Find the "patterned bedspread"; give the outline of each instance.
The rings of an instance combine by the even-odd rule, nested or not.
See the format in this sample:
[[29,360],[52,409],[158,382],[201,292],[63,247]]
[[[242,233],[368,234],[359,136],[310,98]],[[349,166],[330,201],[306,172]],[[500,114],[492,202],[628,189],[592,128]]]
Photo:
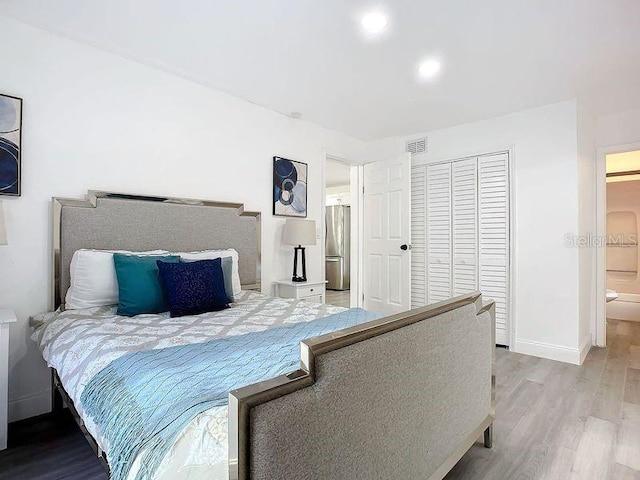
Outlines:
[[[194,316],[171,318],[167,314],[124,317],[115,315],[115,307],[100,307],[91,309],[48,313],[35,318],[32,338],[39,346],[47,363],[57,371],[67,392],[81,415],[85,417],[80,397],[90,379],[115,359],[134,351],[163,348],[171,346],[205,342],[222,337],[258,331],[274,326],[307,321],[344,311],[345,308],[288,299],[269,297],[260,293],[243,291],[230,309]],[[227,406],[211,408],[198,416],[185,430],[177,442],[174,453],[181,452],[187,465],[203,467],[219,465],[223,461],[226,469],[227,441]],[[95,425],[83,418],[89,430],[108,456],[109,446]],[[171,470],[172,458],[166,458],[159,470],[159,477]],[[188,478],[199,478],[197,474]],[[135,466],[131,473],[135,475]]]

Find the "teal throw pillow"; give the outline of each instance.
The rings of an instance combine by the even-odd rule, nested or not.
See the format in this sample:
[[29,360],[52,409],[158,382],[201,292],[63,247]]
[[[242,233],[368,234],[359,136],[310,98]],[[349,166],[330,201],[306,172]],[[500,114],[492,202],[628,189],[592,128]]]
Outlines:
[[179,256],[161,255],[140,256],[114,253],[114,261],[118,283],[119,299],[117,314],[125,316],[134,316],[139,314],[158,313],[168,311],[168,304],[162,286],[157,265],[158,260],[168,263],[177,263],[181,260]]

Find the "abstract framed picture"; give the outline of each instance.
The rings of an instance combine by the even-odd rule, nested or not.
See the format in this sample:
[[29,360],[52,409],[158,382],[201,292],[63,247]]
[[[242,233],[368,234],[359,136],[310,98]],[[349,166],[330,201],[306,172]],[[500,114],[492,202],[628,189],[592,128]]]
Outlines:
[[273,215],[293,217],[307,217],[307,194],[308,164],[291,160],[275,156],[273,158]]
[[21,193],[21,139],[22,117],[22,99],[15,97],[0,94],[0,195],[6,195],[19,196]]

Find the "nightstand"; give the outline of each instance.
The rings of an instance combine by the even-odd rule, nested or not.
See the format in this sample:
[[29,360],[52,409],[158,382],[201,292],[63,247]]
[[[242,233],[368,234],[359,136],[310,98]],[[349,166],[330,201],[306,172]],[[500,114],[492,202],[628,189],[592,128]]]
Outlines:
[[317,281],[295,282],[289,280],[275,281],[276,289],[276,296],[284,298],[293,298],[301,300],[305,300],[317,303],[325,303],[325,287],[326,281]]
[[9,349],[9,327],[10,323],[16,322],[16,317],[13,311],[6,309],[0,309],[0,450],[6,449],[7,445],[8,404],[8,371]]

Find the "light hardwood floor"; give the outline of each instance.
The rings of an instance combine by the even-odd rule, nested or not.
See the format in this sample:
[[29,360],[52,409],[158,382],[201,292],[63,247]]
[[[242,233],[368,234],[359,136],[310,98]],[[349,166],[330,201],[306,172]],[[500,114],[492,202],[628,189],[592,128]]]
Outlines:
[[496,360],[497,398],[493,450],[485,449],[477,442],[447,476],[447,480],[459,479],[632,480],[640,480],[640,323],[609,320],[607,331],[607,349],[592,348],[582,367],[517,354],[503,350],[497,350]]
[[342,291],[329,290],[327,289],[325,294],[326,296],[326,304],[350,308],[350,290]]
[[[497,349],[497,416],[495,424],[493,449],[486,449],[478,442],[457,464],[445,479],[546,480],[640,480],[640,323],[608,321],[608,349],[592,349],[582,367],[517,354],[501,349]],[[10,426],[9,449],[0,453],[0,480],[19,480],[28,479],[103,480],[107,477],[69,414],[46,416],[15,423]]]

